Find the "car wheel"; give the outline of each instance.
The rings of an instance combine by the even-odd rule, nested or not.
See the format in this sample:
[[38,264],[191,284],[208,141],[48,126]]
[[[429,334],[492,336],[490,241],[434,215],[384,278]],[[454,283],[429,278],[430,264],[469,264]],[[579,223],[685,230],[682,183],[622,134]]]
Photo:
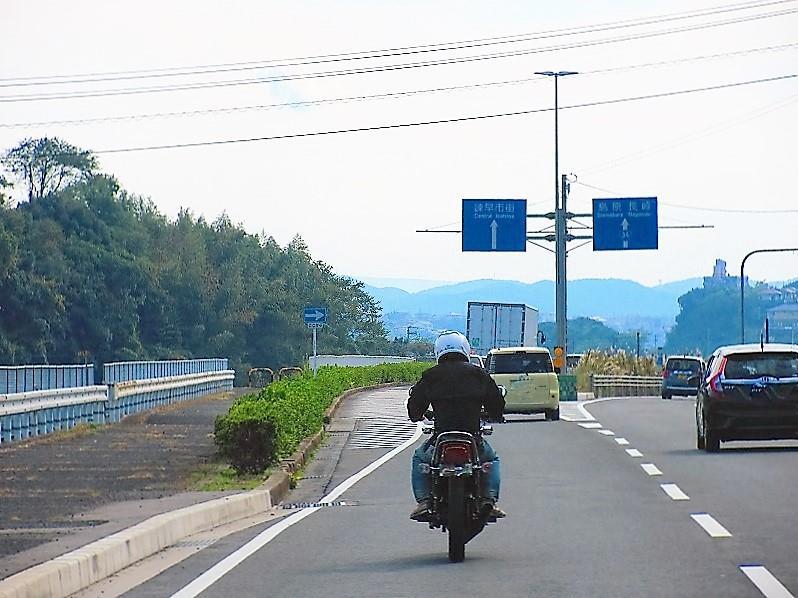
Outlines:
[[671,395],[668,393],[663,392],[662,395],[662,399],[667,400],[671,399]]
[[706,449],[705,448],[705,440],[697,422],[696,427],[697,449],[702,450]]
[[711,423],[705,412],[702,412],[703,422],[704,449],[708,452],[718,452],[720,449],[720,440],[717,431],[713,431],[711,427]]
[[560,412],[559,407],[553,410],[545,410],[545,417],[547,421],[558,421],[560,418]]

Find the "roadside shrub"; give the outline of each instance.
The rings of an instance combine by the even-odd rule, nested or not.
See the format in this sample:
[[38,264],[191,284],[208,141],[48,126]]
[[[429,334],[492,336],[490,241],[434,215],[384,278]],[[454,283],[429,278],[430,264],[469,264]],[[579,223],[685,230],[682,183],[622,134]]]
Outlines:
[[[216,421],[216,443],[222,455],[231,460],[231,464],[241,471],[260,471],[276,458],[283,458],[292,454],[303,439],[313,435],[322,429],[324,413],[334,399],[348,390],[384,383],[415,383],[432,363],[407,362],[363,367],[349,367],[327,366],[320,368],[316,376],[308,368],[296,375],[273,383],[263,389],[256,395],[247,395],[240,398],[232,405],[227,415],[219,416]],[[247,455],[251,452],[263,453],[256,455]]]
[[226,415],[217,417],[215,421],[215,442],[221,455],[240,473],[256,473],[262,471],[275,459],[275,426],[269,415],[264,403],[251,400],[246,400],[235,403]]

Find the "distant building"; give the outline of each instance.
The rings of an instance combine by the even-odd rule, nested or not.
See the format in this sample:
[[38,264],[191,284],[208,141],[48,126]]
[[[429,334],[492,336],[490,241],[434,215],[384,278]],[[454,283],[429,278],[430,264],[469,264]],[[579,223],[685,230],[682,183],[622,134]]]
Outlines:
[[730,287],[738,287],[740,283],[740,278],[736,276],[730,276],[727,271],[727,264],[725,260],[720,259],[716,259],[712,276],[703,278],[703,284],[704,288]]
[[767,310],[767,316],[769,324],[770,338],[770,342],[778,342],[795,343],[798,338],[798,303],[789,303],[780,305]]
[[757,287],[756,292],[762,302],[767,304],[778,305],[783,304],[783,295],[781,290],[768,286]]

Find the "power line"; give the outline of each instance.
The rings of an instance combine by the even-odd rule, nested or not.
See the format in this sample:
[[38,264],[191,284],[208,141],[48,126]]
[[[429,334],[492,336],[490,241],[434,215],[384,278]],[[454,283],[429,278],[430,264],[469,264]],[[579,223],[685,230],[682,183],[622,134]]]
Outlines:
[[[165,112],[141,114],[32,122],[0,123],[0,128],[24,128],[59,125],[80,125],[107,122],[116,122],[173,117],[185,117],[214,114],[224,114],[248,111],[314,106],[331,104],[402,98],[425,94],[449,92],[492,87],[516,85],[543,80],[546,77],[531,77],[521,79],[498,81],[452,86],[362,95],[279,103]],[[699,56],[679,58],[671,60],[613,67],[591,71],[580,71],[582,75],[602,74],[621,71],[664,66],[704,60],[712,60],[749,54],[798,48],[798,42]]]
[[[745,209],[723,208],[713,208],[697,206],[689,206],[681,204],[675,204],[668,202],[660,201],[657,203],[673,208],[715,213],[757,214],[775,214],[798,213],[798,209]],[[624,196],[623,194],[576,180],[577,184],[588,188],[620,197]]]
[[282,82],[287,81],[317,79],[342,76],[378,73],[467,63],[581,48],[645,39],[678,33],[692,32],[721,26],[798,13],[798,9],[791,9],[776,12],[666,30],[552,46],[455,58],[408,63],[288,75],[282,75],[225,81],[203,82],[158,86],[122,88],[96,91],[0,96],[1,103],[75,99],[181,91]]
[[[551,30],[535,33],[510,35],[469,40],[372,50],[284,59],[251,61],[184,67],[169,67],[157,69],[106,72],[65,75],[49,75],[0,79],[0,87],[11,87],[86,83],[166,77],[187,76],[202,74],[212,74],[269,68],[283,68],[345,61],[386,58],[434,52],[460,50],[495,45],[516,43],[574,35],[578,35],[692,19],[740,11],[792,3],[797,0],[772,0],[763,2],[749,2],[642,18],[624,20],[584,26]],[[775,15],[760,15],[748,15],[753,19]]]
[[[350,133],[367,132],[451,123],[475,121],[548,112],[554,108],[541,108],[512,112],[415,122],[321,131],[304,132],[260,137],[168,144],[99,150],[93,153],[104,154],[211,146],[312,137]],[[798,74],[787,74],[773,77],[681,90],[630,97],[590,102],[561,107],[560,109],[568,109],[581,108],[689,94],[785,80],[796,78]]]
[[793,94],[787,98],[779,100],[735,118],[694,132],[674,140],[636,151],[603,163],[595,167],[580,171],[587,174],[594,174],[653,155],[660,152],[678,147],[684,144],[718,132],[765,115],[794,103],[798,100],[798,94]]

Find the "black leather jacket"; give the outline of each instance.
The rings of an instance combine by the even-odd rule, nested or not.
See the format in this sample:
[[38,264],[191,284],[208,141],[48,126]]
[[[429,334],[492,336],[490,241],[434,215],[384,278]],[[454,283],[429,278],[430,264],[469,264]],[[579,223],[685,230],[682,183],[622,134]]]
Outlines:
[[445,360],[424,372],[421,379],[411,390],[407,405],[409,418],[413,421],[420,421],[431,404],[433,406],[435,432],[459,430],[474,433],[479,433],[481,409],[484,408],[490,420],[501,420],[505,402],[497,385],[485,370],[464,360]]

